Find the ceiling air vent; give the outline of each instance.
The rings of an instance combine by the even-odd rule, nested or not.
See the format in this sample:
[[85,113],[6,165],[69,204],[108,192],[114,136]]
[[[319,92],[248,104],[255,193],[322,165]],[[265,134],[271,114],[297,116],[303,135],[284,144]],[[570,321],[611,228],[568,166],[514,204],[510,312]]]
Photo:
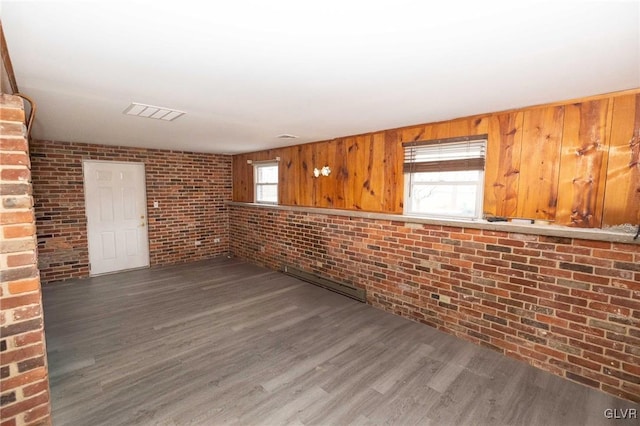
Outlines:
[[168,121],[172,121],[186,113],[186,112],[164,107],[148,105],[139,103],[132,102],[123,112],[124,114],[129,115],[161,120]]
[[276,138],[283,139],[294,139],[298,138],[298,136],[291,134],[281,134],[277,136],[276,137]]

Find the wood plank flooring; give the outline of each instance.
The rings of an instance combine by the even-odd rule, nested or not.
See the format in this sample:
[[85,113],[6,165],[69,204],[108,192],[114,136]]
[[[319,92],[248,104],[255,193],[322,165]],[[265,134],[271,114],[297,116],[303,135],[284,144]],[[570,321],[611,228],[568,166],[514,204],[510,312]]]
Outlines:
[[[233,259],[218,259],[179,266],[135,271],[45,286],[43,293],[54,424],[59,425],[345,425],[601,425],[610,422],[603,415],[605,408],[640,408],[634,404],[563,379],[425,326],[393,315],[288,276]],[[633,424],[619,419],[611,424]]]

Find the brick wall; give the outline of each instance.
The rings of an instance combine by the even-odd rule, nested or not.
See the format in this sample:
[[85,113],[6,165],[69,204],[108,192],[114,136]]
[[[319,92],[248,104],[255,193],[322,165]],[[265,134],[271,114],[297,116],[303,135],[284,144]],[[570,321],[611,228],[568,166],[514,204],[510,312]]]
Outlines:
[[40,280],[36,262],[35,224],[31,191],[28,146],[25,136],[23,100],[19,97],[0,94],[0,135],[1,193],[2,203],[0,207],[0,328],[0,421],[2,426],[30,424],[50,424],[50,401],[46,354],[44,335]]
[[[88,276],[89,272],[82,166],[82,160],[100,160],[141,162],[145,164],[146,172],[148,223],[150,262],[152,266],[178,263],[214,257],[228,253],[229,241],[227,201],[231,200],[231,156],[123,147],[47,141],[33,141],[31,155],[38,238],[39,264],[43,283]],[[160,208],[153,208],[153,201],[158,201]],[[221,238],[219,243],[214,242],[214,238]],[[194,244],[200,240],[200,247]]]
[[[473,229],[360,218],[257,207],[232,205],[230,211],[231,250],[234,255],[274,269],[290,264],[320,275],[366,288],[368,304],[429,325],[569,379],[640,403],[640,245],[604,242]],[[450,304],[434,298],[442,295],[451,297]]]

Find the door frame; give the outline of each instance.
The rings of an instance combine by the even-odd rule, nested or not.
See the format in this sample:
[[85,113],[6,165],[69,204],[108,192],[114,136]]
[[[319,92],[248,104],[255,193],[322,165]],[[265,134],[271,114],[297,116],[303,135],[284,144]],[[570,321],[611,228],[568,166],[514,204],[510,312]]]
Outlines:
[[[89,276],[91,277],[111,274],[133,270],[145,269],[150,268],[150,255],[149,232],[149,226],[147,202],[148,201],[146,179],[146,166],[144,162],[124,161],[98,160],[88,159],[82,159],[83,193],[86,236],[89,271]],[[143,192],[144,198],[143,207],[145,219],[145,234],[147,242],[147,264],[144,266],[94,274],[91,270],[91,251],[89,233],[89,224],[87,200],[87,184],[85,170],[85,163],[97,163],[120,164],[133,165],[142,167],[143,175]]]

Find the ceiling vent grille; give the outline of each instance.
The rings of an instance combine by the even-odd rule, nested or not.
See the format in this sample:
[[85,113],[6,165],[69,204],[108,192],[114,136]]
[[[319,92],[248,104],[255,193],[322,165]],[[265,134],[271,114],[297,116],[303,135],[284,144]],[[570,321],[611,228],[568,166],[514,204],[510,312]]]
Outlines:
[[133,102],[122,112],[127,115],[136,116],[167,121],[172,121],[185,114],[186,112],[169,108],[149,105]]

